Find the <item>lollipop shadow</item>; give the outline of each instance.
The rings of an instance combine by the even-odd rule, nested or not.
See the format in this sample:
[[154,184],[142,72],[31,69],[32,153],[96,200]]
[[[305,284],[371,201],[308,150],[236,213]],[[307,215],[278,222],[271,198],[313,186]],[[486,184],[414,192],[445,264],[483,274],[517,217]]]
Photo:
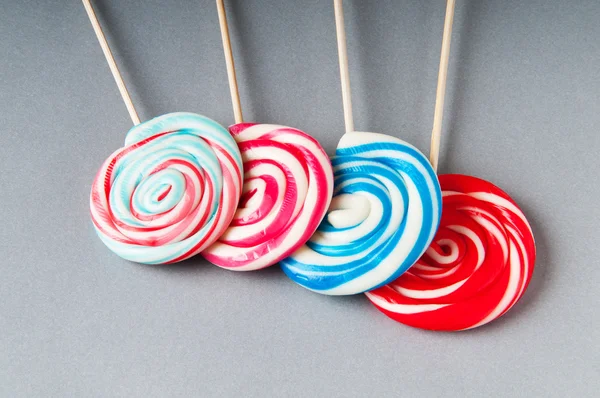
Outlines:
[[[433,43],[439,44],[439,37],[430,29],[432,9],[437,5],[433,2],[418,2],[400,8],[389,5],[381,7],[368,2],[354,1],[346,9],[348,44],[350,59],[350,76],[359,83],[355,94],[357,121],[362,119],[366,130],[392,134],[420,146],[429,140],[423,133],[423,127],[430,124],[433,111],[433,104],[429,105],[427,99],[435,90],[430,81],[436,74],[430,62],[433,52]],[[353,66],[353,48],[358,55],[358,62]],[[435,54],[440,53],[436,47]],[[425,72],[432,77],[426,77]]]
[[363,293],[345,296],[329,296],[329,297],[333,303],[332,305],[338,306],[341,311],[349,308],[358,310],[362,313],[371,309],[375,309],[375,312],[379,313]]
[[[238,74],[242,73],[250,78],[242,80],[238,77],[240,88],[246,84],[247,90],[240,92],[244,106],[245,112],[253,115],[253,120],[268,120],[268,115],[265,111],[265,107],[260,105],[265,103],[264,99],[265,91],[264,92],[265,83],[260,63],[252,61],[254,55],[261,53],[260,43],[255,39],[255,35],[252,34],[254,17],[250,14],[250,10],[247,2],[236,0],[229,3],[230,9],[228,13],[229,24],[228,24],[232,41],[237,41],[240,45],[232,44],[234,53],[237,48],[243,49],[243,54],[234,54],[234,57]],[[251,93],[253,94],[249,96],[243,96],[244,91]]]
[[145,74],[141,72],[141,66],[139,61],[142,57],[143,53],[139,46],[134,45],[135,38],[133,34],[125,28],[128,26],[133,27],[134,25],[126,23],[125,19],[119,16],[124,14],[118,12],[116,6],[111,8],[107,2],[95,2],[94,7],[95,11],[103,26],[110,27],[104,31],[109,37],[111,51],[112,51],[115,57],[121,73],[125,75],[124,78],[127,88],[131,95],[141,97],[145,101],[137,101],[133,98],[137,110],[142,120],[146,120],[142,115],[147,114],[156,115],[155,110],[161,107],[154,103],[155,99],[161,98],[161,96],[153,95],[150,89],[152,81],[141,77]]
[[277,264],[258,270],[252,271],[232,272],[233,275],[255,281],[259,280],[263,281],[266,280],[273,281],[278,280],[282,280],[286,279],[278,264]]
[[148,265],[133,263],[140,266],[148,267],[161,271],[175,273],[181,273],[216,272],[227,273],[230,278],[243,278],[256,281],[259,280],[273,280],[284,279],[285,276],[278,265],[274,265],[260,270],[243,272],[238,272],[220,268],[211,263],[202,257],[202,255],[198,255],[177,263],[166,265]]
[[[440,173],[446,173],[445,164],[454,165],[464,153],[453,138],[456,130],[460,129],[465,115],[469,115],[469,111],[466,107],[466,99],[471,87],[471,79],[469,79],[472,64],[470,55],[474,52],[477,33],[481,25],[478,21],[484,20],[482,2],[465,2],[461,10],[457,10],[453,27],[453,38],[451,42],[449,73],[445,100],[447,110],[444,115],[444,121],[445,125],[441,156],[448,160],[440,164]],[[456,65],[454,74],[452,74],[452,64]]]
[[188,274],[202,272],[207,272],[205,268],[215,267],[207,261],[202,257],[200,255],[196,255],[183,261],[171,264],[161,264],[151,265],[136,263],[132,263],[141,267],[150,267],[154,270],[159,272],[176,273],[184,273]]

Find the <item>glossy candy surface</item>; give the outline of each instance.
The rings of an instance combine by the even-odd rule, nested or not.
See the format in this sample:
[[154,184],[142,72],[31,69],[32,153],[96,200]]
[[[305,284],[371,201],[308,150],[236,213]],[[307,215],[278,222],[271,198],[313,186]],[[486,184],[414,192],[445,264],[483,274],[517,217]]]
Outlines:
[[535,260],[535,245],[531,229],[523,213],[509,196],[491,183],[477,178],[463,175],[441,175],[439,178],[443,195],[443,211],[440,227],[431,246],[417,264],[395,281],[388,285],[368,293],[368,298],[385,314],[402,323],[424,329],[453,331],[481,326],[501,316],[519,300],[525,291],[531,278]]
[[246,271],[264,268],[276,263],[293,252],[310,238],[323,218],[330,203],[333,189],[333,171],[328,157],[318,142],[304,132],[293,128],[278,125],[243,123],[231,126],[230,131],[239,146],[244,164],[244,182],[242,198],[235,216],[230,226],[217,242],[202,253],[204,257],[216,265],[233,270]]
[[216,122],[203,116],[191,113],[171,113],[153,119],[133,127],[127,134],[124,146],[113,153],[104,163],[98,172],[92,186],[90,199],[91,217],[97,233],[106,246],[124,259],[141,263],[154,264],[171,263],[181,261],[199,253],[218,238],[226,229],[233,217],[241,194],[242,180],[242,160],[237,145],[227,130]]
[[399,139],[382,134],[358,132],[344,134],[332,160],[334,171],[334,196],[327,215],[317,231],[307,243],[289,257],[281,261],[282,269],[295,282],[318,293],[333,295],[346,295],[364,292],[393,281],[418,260],[432,240],[439,222],[441,210],[441,194],[437,178],[427,159],[414,147]]

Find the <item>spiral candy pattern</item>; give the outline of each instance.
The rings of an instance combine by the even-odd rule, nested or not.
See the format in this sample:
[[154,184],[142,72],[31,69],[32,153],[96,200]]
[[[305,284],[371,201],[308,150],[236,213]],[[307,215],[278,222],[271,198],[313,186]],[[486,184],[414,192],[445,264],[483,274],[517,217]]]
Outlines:
[[238,144],[241,152],[245,171],[242,199],[231,225],[218,241],[203,252],[203,256],[216,265],[233,270],[242,271],[261,269],[276,263],[293,252],[310,238],[323,218],[330,203],[333,189],[333,172],[328,156],[317,141],[302,131],[285,126],[262,124],[242,123],[231,127],[230,132]]
[[368,293],[368,297],[377,308],[393,319],[408,325],[425,329],[453,331],[474,328],[485,324],[503,315],[522,297],[532,276],[536,255],[533,234],[524,214],[510,197],[497,187],[486,181],[465,175],[443,175],[439,177],[443,194],[443,212],[440,226],[433,243],[424,256],[406,273],[388,285]]
[[350,132],[342,137],[332,161],[334,172],[334,196],[326,217],[310,240],[289,257],[281,261],[282,269],[295,282],[318,293],[333,295],[345,295],[361,293],[391,282],[417,261],[432,240],[439,222],[441,209],[441,194],[437,178],[426,157],[410,144],[394,137],[376,133]]
[[233,216],[241,194],[242,178],[242,161],[238,147],[226,129],[211,119],[192,113],[171,113],[153,119],[133,127],[126,136],[125,146],[114,152],[103,164],[96,176],[91,189],[90,204],[92,220],[97,233],[106,246],[124,259],[147,264],[157,264],[178,262],[199,253],[218,238],[228,226]]

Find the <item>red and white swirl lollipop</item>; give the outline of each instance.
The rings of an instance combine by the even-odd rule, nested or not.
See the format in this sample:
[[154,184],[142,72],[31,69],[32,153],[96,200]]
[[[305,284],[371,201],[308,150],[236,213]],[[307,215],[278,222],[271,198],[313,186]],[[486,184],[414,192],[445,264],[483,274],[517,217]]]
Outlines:
[[531,278],[535,261],[535,245],[531,229],[523,213],[512,199],[504,192],[489,182],[471,176],[450,174],[439,176],[443,199],[442,216],[440,226],[432,244],[420,260],[404,274],[390,284],[366,294],[376,307],[392,318],[407,325],[434,330],[459,330],[472,328],[488,323],[508,311],[523,295]]
[[[506,313],[523,295],[532,277],[536,255],[534,239],[529,223],[515,202],[503,191],[489,182],[471,176],[450,174],[439,176],[443,199],[441,223],[433,242],[419,261],[404,274],[391,283],[365,294],[376,307],[391,318],[405,324],[423,329],[453,331],[474,328],[492,321]],[[454,10],[454,0],[448,0],[444,30],[432,141],[431,161],[433,166],[437,167],[452,23]]]
[[233,220],[220,239],[202,253],[205,258],[217,265],[231,270],[246,271],[261,269],[275,264],[292,253],[310,238],[323,218],[331,200],[333,188],[333,170],[327,154],[316,140],[300,130],[284,126],[267,124],[243,123],[243,119],[223,0],[217,0],[223,42],[236,123],[229,130],[239,147],[243,161],[244,175],[243,193]]

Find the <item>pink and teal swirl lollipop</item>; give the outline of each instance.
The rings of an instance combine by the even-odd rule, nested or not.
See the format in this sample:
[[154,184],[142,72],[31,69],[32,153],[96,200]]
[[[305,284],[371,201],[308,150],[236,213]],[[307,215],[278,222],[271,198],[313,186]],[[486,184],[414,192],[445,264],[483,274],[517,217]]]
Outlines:
[[141,123],[99,24],[89,0],[82,0],[135,127],[127,133],[124,146],[116,151],[103,163],[93,182],[90,197],[90,207],[93,224],[99,237],[106,246],[124,259],[147,264],[161,264],[181,261],[199,253],[216,241],[227,228],[234,216],[241,194],[243,168],[241,154],[235,141],[225,128],[210,118],[192,113],[169,113]]

